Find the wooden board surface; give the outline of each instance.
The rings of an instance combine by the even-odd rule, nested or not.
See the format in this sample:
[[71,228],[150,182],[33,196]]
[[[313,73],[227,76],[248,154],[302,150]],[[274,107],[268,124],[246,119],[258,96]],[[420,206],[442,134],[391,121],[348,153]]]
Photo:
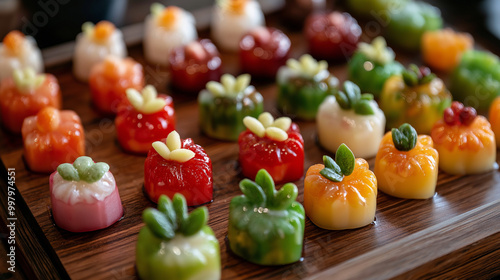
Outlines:
[[[306,219],[303,260],[290,265],[274,267],[258,266],[245,261],[229,251],[227,241],[228,206],[232,197],[240,194],[238,183],[242,178],[238,162],[238,143],[216,141],[206,137],[199,132],[196,96],[186,96],[167,89],[168,74],[166,70],[146,64],[143,59],[141,45],[129,49],[130,56],[144,64],[147,82],[173,96],[177,119],[177,130],[183,139],[189,137],[205,148],[213,163],[214,185],[214,201],[207,205],[210,215],[209,223],[221,244],[222,279],[299,279],[303,278],[324,279],[334,277],[340,279],[391,278],[472,277],[487,278],[500,273],[500,174],[497,170],[480,175],[459,177],[440,173],[436,196],[426,200],[408,200],[394,198],[379,192],[377,203],[376,222],[356,230],[329,231],[318,228]],[[15,168],[17,187],[34,217],[71,279],[135,279],[135,245],[139,229],[143,226],[140,213],[147,207],[154,206],[143,194],[143,169],[145,157],[124,153],[120,148],[115,137],[113,119],[101,116],[92,108],[88,85],[76,81],[71,73],[71,64],[65,64],[46,69],[58,77],[63,95],[63,108],[75,110],[81,117],[86,133],[86,153],[96,161],[108,162],[116,179],[125,211],[124,218],[109,228],[95,232],[74,234],[57,228],[51,219],[48,175],[28,172],[23,161],[21,137],[0,131],[0,155],[6,168]],[[305,141],[305,171],[310,165],[320,162],[323,154],[332,154],[319,147],[316,140],[316,127],[314,122],[298,122]],[[275,104],[277,89],[273,82],[253,83],[265,98],[265,110],[277,115]],[[293,49],[292,56],[297,57],[305,51],[305,43],[300,33],[290,33]],[[224,53],[222,57],[225,70],[235,75],[238,71],[237,55]],[[48,260],[57,264],[57,259],[49,253],[27,257],[31,266],[41,265]],[[346,65],[335,65],[330,69],[342,82],[346,77]],[[419,61],[419,55],[396,57],[405,63]],[[303,202],[303,178],[295,182],[299,188],[298,201]],[[372,171],[375,159],[368,159]]]

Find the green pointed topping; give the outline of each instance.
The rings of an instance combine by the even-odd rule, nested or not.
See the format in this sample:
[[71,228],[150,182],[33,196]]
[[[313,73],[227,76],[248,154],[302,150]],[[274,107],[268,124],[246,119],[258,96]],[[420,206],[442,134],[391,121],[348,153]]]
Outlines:
[[406,85],[410,87],[414,87],[414,86],[426,84],[432,81],[436,76],[435,74],[431,73],[430,69],[426,67],[422,67],[420,68],[414,64],[411,64],[409,67],[402,72],[402,77]]
[[360,99],[353,107],[355,113],[359,115],[372,115],[375,113],[371,105],[369,100],[364,99]]
[[72,165],[68,163],[62,164],[58,166],[57,170],[60,175],[64,179],[68,181],[78,181],[82,180],[88,183],[93,183],[99,181],[110,168],[108,164],[102,162],[94,163],[90,157],[82,156],[77,158]]
[[165,195],[161,195],[158,201],[158,210],[164,214],[172,225],[175,231],[176,229],[177,231],[177,221],[176,214],[174,210],[172,202],[169,197]]
[[341,182],[345,176],[349,176],[353,173],[355,166],[355,158],[352,152],[345,144],[341,144],[336,153],[335,162],[331,157],[324,155],[323,160],[325,168],[320,171],[320,174],[331,181],[336,182]]
[[294,183],[287,183],[276,193],[275,200],[275,204],[274,206],[279,209],[285,209],[289,207],[296,199],[298,195],[298,190]]
[[188,216],[187,209],[187,204],[184,196],[178,193],[176,193],[173,198],[173,208],[175,212],[176,216],[177,226],[178,229],[181,229],[186,220]]
[[208,211],[206,207],[201,207],[192,211],[189,215],[185,221],[183,225],[182,232],[185,236],[190,236],[195,234],[201,230],[204,225],[206,225],[208,218]]
[[410,124],[406,123],[397,128],[398,129],[394,128],[392,130],[392,136],[393,142],[396,148],[400,151],[409,151],[413,149],[416,145],[417,143],[418,135],[416,131]]
[[175,232],[170,222],[164,214],[157,210],[152,208],[149,208],[143,211],[143,220],[147,225],[152,232],[158,237],[164,239],[170,240],[175,236]]
[[247,198],[250,201],[257,205],[259,205],[263,204],[266,200],[266,196],[264,192],[261,187],[254,182],[248,179],[245,179],[241,181],[239,185],[240,189]]
[[63,163],[65,164],[62,164],[57,167],[57,171],[62,178],[68,181],[80,181],[80,177],[76,169],[72,165],[68,163]]
[[361,94],[360,88],[354,83],[350,81],[345,81],[343,87],[345,91],[337,91],[335,94],[336,99],[340,107],[345,110],[349,110],[354,109],[355,114],[364,115],[371,115],[375,114],[375,113],[370,103],[371,100],[373,100],[373,95],[368,93]]

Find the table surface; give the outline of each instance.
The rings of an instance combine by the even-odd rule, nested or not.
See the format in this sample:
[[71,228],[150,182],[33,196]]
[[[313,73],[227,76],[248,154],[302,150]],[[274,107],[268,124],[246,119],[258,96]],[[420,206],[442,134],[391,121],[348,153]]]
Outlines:
[[[238,183],[243,178],[240,172],[237,143],[216,141],[205,136],[199,131],[196,95],[183,95],[168,88],[168,72],[164,69],[146,64],[143,58],[141,45],[129,48],[129,55],[144,65],[146,82],[173,96],[177,120],[176,127],[182,138],[190,138],[203,147],[212,160],[214,179],[214,201],[207,205],[210,215],[209,224],[215,232],[221,247],[222,279],[246,279],[251,278],[274,279],[323,279],[334,276],[338,279],[353,279],[462,277],[489,278],[500,273],[500,175],[497,170],[475,176],[456,176],[440,173],[435,197],[425,200],[409,200],[394,198],[379,191],[375,223],[353,230],[330,231],[319,228],[306,219],[303,259],[295,264],[275,267],[258,266],[245,261],[230,252],[226,239],[229,200],[240,193]],[[20,221],[17,236],[19,252],[18,258],[26,278],[119,279],[135,279],[135,246],[138,232],[142,226],[141,213],[145,208],[155,206],[143,195],[143,168],[145,157],[123,153],[116,140],[113,119],[99,115],[92,107],[88,85],[76,81],[72,75],[70,64],[63,64],[46,70],[58,77],[63,95],[63,108],[76,111],[83,121],[86,135],[86,153],[96,161],[108,162],[116,179],[125,211],[124,219],[106,229],[88,233],[70,233],[55,226],[51,218],[48,175],[33,173],[25,169],[21,138],[0,130],[0,155],[5,168],[15,168],[18,195],[17,214]],[[305,170],[310,166],[321,161],[323,154],[333,155],[319,146],[316,139],[316,123],[298,121],[305,143]],[[264,96],[266,111],[279,115],[275,107],[277,89],[274,82],[252,82]],[[289,32],[293,47],[292,57],[299,57],[307,49],[300,33]],[[225,72],[238,74],[238,59],[236,54],[221,53]],[[346,79],[346,64],[330,66],[330,70],[342,81]],[[398,54],[397,59],[406,64],[420,61],[419,55]],[[5,210],[5,182],[3,173],[0,207]],[[299,189],[298,201],[303,203],[303,178],[295,182]],[[374,158],[368,160],[373,171]],[[4,223],[6,211],[0,214]]]

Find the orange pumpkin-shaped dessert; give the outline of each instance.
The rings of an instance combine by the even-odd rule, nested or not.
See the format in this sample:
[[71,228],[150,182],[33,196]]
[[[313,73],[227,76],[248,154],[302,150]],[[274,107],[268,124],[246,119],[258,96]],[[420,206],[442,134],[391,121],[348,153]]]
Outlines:
[[337,149],[335,160],[327,156],[323,157],[324,164],[317,164],[310,167],[307,172],[304,183],[304,205],[306,213],[313,223],[322,228],[333,230],[351,229],[361,227],[373,223],[376,209],[377,185],[377,180],[373,172],[369,170],[369,166],[366,160],[359,158],[355,159],[353,154],[344,143]]
[[496,143],[497,147],[500,147],[500,97],[497,97],[493,102],[490,108],[489,115],[489,120],[496,139]]
[[421,41],[423,58],[426,64],[437,70],[446,71],[450,71],[456,67],[459,63],[463,53],[468,50],[472,49],[474,45],[474,40],[470,34],[454,32],[452,29],[447,28],[442,30],[428,31],[423,34]]
[[439,156],[437,151],[433,147],[433,142],[430,136],[424,135],[418,136],[416,130],[410,125],[406,123],[386,134],[383,138],[376,156],[374,172],[377,177],[379,190],[389,195],[401,198],[414,199],[426,199],[434,196],[438,175],[438,168]]
[[464,107],[462,103],[455,101],[452,106],[444,111],[443,119],[439,120],[432,129],[431,135],[440,156],[439,167],[444,171],[450,174],[460,175],[481,173],[493,170],[496,159],[496,147],[495,136],[487,119],[482,116],[478,116],[474,108],[470,107]]

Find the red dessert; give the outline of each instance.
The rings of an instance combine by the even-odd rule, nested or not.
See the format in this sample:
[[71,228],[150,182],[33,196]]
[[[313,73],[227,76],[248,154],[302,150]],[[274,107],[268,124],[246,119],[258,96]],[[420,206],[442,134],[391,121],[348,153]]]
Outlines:
[[274,120],[269,113],[264,113],[259,116],[259,121],[252,117],[245,117],[244,122],[248,130],[241,133],[239,137],[239,160],[242,170],[244,176],[248,178],[254,178],[260,169],[266,169],[277,184],[296,180],[302,177],[304,161],[304,142],[297,124],[291,122],[290,118],[284,117]]
[[23,124],[22,131],[24,146],[24,155],[26,162],[31,170],[37,172],[53,172],[60,164],[65,163],[72,162],[77,158],[84,155],[85,151],[85,140],[83,128],[80,119],[76,113],[68,110],[60,111],[52,107],[46,107],[39,112],[36,116],[32,116],[25,119]]
[[255,77],[274,78],[279,68],[284,65],[289,57],[291,43],[289,38],[282,32],[274,28],[257,27],[244,36],[239,43],[240,53],[240,63],[243,72],[248,73]]
[[150,149],[153,142],[166,138],[175,128],[175,116],[172,99],[171,97],[163,94],[158,95],[154,87],[149,85],[143,89],[142,94],[133,89],[127,90],[127,101],[124,101],[119,107],[117,116],[115,120],[115,124],[118,140],[123,149],[130,152],[139,153],[147,153]]
[[304,32],[309,44],[309,53],[317,59],[336,60],[345,60],[350,57],[357,47],[358,42],[362,32],[360,27],[357,22],[350,14],[346,13],[333,12],[329,14],[316,14],[312,15],[307,19]]
[[200,205],[211,201],[213,190],[212,163],[210,159],[202,147],[194,143],[191,138],[181,141],[178,133],[174,130],[167,138],[166,143],[157,141],[152,145],[145,162],[144,177],[144,187],[147,194],[152,201],[156,203],[161,195],[163,194],[173,198],[175,193],[181,193],[186,199],[188,206]]
[[189,92],[196,92],[196,93],[205,88],[206,83],[213,80],[218,81],[221,75],[221,59],[218,51],[215,45],[208,39],[203,39],[199,41],[194,41],[184,46],[174,49],[170,55],[169,60],[171,75],[171,80],[172,86],[182,91]]

